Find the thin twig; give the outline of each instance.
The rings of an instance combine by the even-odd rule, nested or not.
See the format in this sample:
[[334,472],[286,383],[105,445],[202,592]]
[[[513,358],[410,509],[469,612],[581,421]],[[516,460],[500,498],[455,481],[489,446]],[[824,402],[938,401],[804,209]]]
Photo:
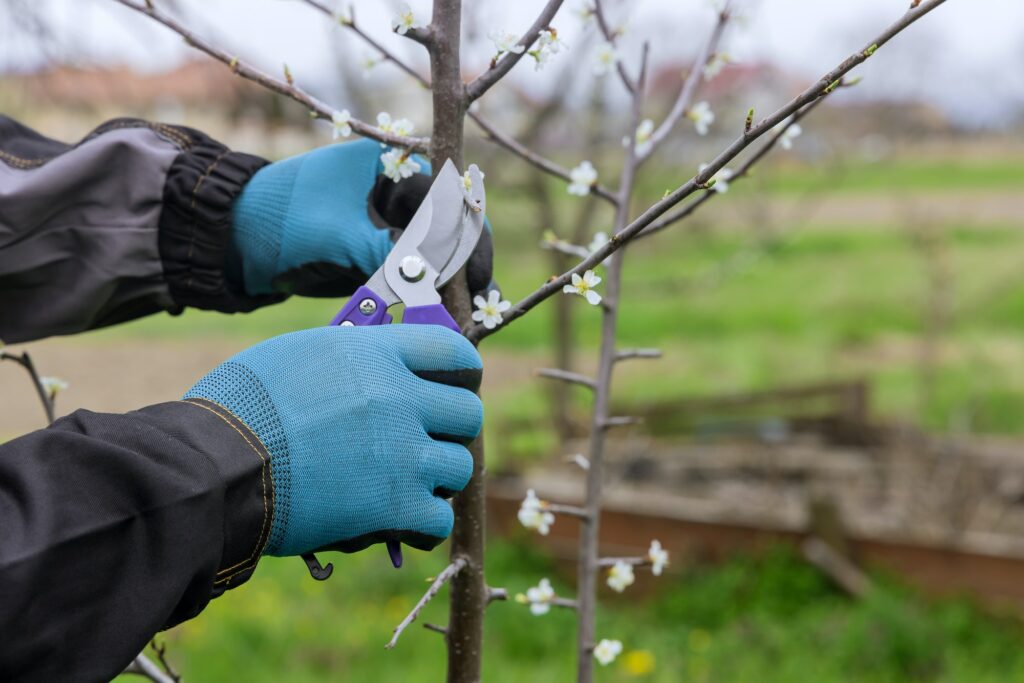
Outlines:
[[519,53],[511,52],[507,53],[489,68],[466,86],[466,95],[469,103],[479,98],[491,87],[507,74],[529,50],[536,41],[542,30],[550,29],[551,23],[562,4],[564,0],[549,0],[533,24],[516,44],[525,48]]
[[612,567],[617,564],[621,563],[633,566],[644,566],[652,564],[649,558],[645,556],[633,556],[631,557],[606,557],[598,559],[598,566],[604,568]]
[[508,601],[508,593],[507,589],[503,588],[488,587],[487,596],[487,603],[489,604],[496,601]]
[[589,519],[588,511],[584,508],[575,506],[551,503],[544,500],[541,505],[541,509],[556,514],[560,514],[574,517],[582,519]]
[[168,660],[166,656],[166,643],[158,642],[154,637],[149,644],[156,654],[159,662],[168,676],[176,683],[181,683],[181,676],[177,673]]
[[661,350],[654,348],[636,348],[632,349],[625,349],[618,351],[615,355],[615,361],[618,362],[631,359],[654,359],[661,358],[662,354]]
[[428,589],[406,617],[395,628],[391,639],[385,647],[389,649],[394,648],[401,634],[418,616],[420,612],[431,599],[436,596],[445,583],[453,578],[466,566],[467,562],[464,558],[458,558],[450,564],[437,576]]
[[[602,4],[602,0],[594,0],[593,9],[593,14],[600,30],[606,41],[611,44],[613,48],[617,48],[617,31],[612,31],[608,21]],[[616,56],[616,68],[622,82],[627,91],[634,93],[637,87],[633,80],[629,75],[624,66],[621,59]]]
[[25,369],[28,373],[46,414],[47,424],[52,424],[55,419],[55,404],[54,397],[46,389],[42,381],[28,352],[24,352],[20,355],[16,355],[0,351],[0,361],[5,360],[13,361]]
[[[240,77],[253,81],[268,89],[291,98],[304,106],[319,118],[330,121],[336,110],[293,84],[277,79],[202,39],[168,15],[150,5],[129,0],[113,0],[124,6],[145,15],[169,28],[183,37],[186,43],[225,64]],[[391,145],[422,152],[427,150],[430,142],[428,138],[403,136],[391,133],[352,117],[349,123],[352,129],[360,135]]]
[[693,63],[693,67],[685,80],[669,114],[651,135],[646,151],[639,156],[641,164],[651,155],[668,136],[681,119],[687,112],[692,104],[705,67],[715,53],[731,17],[732,3],[728,2],[719,14],[710,36],[699,55]]
[[135,658],[126,668],[123,673],[141,675],[156,683],[178,683],[178,679],[172,677],[160,669],[160,667],[142,654],[138,654]]
[[384,60],[390,61],[425,88],[430,90],[430,84],[428,79],[422,75],[411,66],[361,28],[355,21],[354,7],[350,12],[350,16],[346,18],[337,15],[325,4],[317,0],[302,0],[305,4],[334,19],[345,28],[349,29],[377,51]]
[[447,636],[448,631],[447,627],[442,626],[431,623],[424,623],[423,627],[428,630],[439,633],[445,636]]
[[639,417],[627,416],[612,416],[601,421],[600,426],[603,428],[608,428],[628,426],[642,423],[643,419]]
[[595,381],[591,378],[584,375],[555,368],[538,368],[535,372],[538,376],[546,378],[558,380],[582,386],[592,390],[596,387]]
[[706,185],[715,174],[754,141],[796,112],[835,89],[844,75],[874,54],[877,49],[919,19],[948,0],[933,0],[907,12],[872,41],[869,47],[854,53],[795,98],[753,127],[748,135],[741,135],[715,158],[698,174],[650,207],[613,237],[608,243],[568,271],[557,277],[549,279],[546,283],[518,302],[504,316],[504,323],[489,330],[480,323],[466,330],[466,336],[472,341],[478,342],[514,321],[543,301],[561,291],[574,273],[579,274],[600,264],[673,207]]
[[[771,135],[766,143],[745,161],[730,178],[728,182],[733,183],[748,176],[752,167],[762,160],[777,144],[784,136],[789,129],[826,100],[826,96],[816,100],[797,112]],[[647,227],[638,235],[638,239],[643,239],[664,229],[694,213],[701,205],[721,194],[712,188],[704,192],[701,196],[689,202],[675,211],[669,212]],[[842,82],[839,87],[847,87]]]
[[[568,182],[572,180],[569,170],[529,149],[504,132],[500,131],[491,123],[476,112],[470,110],[467,115],[486,133],[486,137],[495,143],[520,157],[529,163],[551,175],[558,177]],[[591,189],[591,193],[605,200],[614,205],[617,201],[616,195],[612,192],[599,184],[595,184]]]

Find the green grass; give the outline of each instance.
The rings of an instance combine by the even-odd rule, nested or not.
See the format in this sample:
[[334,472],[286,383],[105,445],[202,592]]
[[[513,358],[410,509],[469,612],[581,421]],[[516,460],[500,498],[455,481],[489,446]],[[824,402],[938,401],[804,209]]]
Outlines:
[[[598,636],[622,639],[625,652],[614,665],[598,671],[597,681],[728,681],[732,683],[814,683],[965,682],[1018,680],[1024,673],[1024,633],[1017,621],[987,616],[964,600],[928,601],[881,577],[878,594],[858,603],[837,592],[826,579],[788,551],[776,548],[759,558],[739,558],[717,568],[694,568],[649,582],[656,592],[631,590],[626,596],[605,599],[599,612]],[[298,559],[264,560],[251,582],[212,602],[204,614],[166,635],[172,658],[189,680],[302,681],[430,681],[443,679],[444,663],[440,638],[414,624],[393,651],[383,650],[391,631],[425,587],[423,577],[440,569],[443,553],[416,554],[402,571],[385,570],[382,553],[373,551],[335,558],[336,575],[325,583],[313,583]],[[573,613],[559,610],[534,618],[525,607],[511,602],[495,604],[488,612],[484,681],[561,683],[573,677],[575,626]],[[566,570],[532,550],[529,542],[493,541],[489,548],[488,577],[515,594],[549,575],[562,595],[572,591],[561,579]],[[445,600],[429,605],[421,621],[446,622]]]

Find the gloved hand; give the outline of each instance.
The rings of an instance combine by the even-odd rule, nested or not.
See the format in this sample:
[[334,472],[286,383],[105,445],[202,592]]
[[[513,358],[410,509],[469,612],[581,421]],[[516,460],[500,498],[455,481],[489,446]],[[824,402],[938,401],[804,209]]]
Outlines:
[[[349,295],[381,266],[400,230],[406,226],[427,193],[431,184],[429,163],[421,162],[423,172],[397,183],[382,175],[381,146],[370,139],[332,145],[265,166],[248,182],[233,207],[233,244],[228,273],[251,296],[276,293],[337,297]],[[467,278],[471,292],[485,291],[490,283],[492,268],[492,243],[489,231],[485,231],[467,265]]]
[[419,549],[430,550],[450,535],[454,514],[444,498],[465,487],[473,471],[472,459],[464,445],[480,432],[483,408],[475,392],[481,379],[481,360],[472,344],[454,332],[436,325],[386,325],[371,327],[328,327],[295,332],[273,338],[238,354],[202,378],[183,398],[203,398],[224,406],[249,426],[270,452],[275,504],[272,530],[264,554],[286,556],[327,548],[353,552],[386,540],[396,540]]

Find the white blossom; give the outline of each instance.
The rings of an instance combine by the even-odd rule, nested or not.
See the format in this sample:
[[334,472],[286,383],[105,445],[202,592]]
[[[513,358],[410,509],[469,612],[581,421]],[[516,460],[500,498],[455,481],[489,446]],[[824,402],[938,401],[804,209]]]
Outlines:
[[706,101],[700,101],[691,107],[687,113],[687,117],[694,122],[696,130],[702,136],[707,134],[710,124],[714,122],[715,116],[709,105]]
[[491,289],[486,300],[483,296],[476,295],[472,301],[477,308],[471,316],[474,321],[482,322],[486,329],[493,329],[503,322],[502,313],[508,310],[511,306],[511,302],[503,299],[502,301],[500,291]]
[[617,592],[622,593],[626,588],[635,582],[635,575],[632,565],[623,561],[617,561],[610,570],[607,580],[607,585]]
[[589,160],[584,160],[570,171],[570,176],[571,182],[568,188],[568,192],[573,195],[581,196],[585,196],[590,193],[592,186],[596,183],[598,176],[597,172]]
[[650,547],[648,551],[648,557],[652,566],[652,573],[656,576],[660,576],[665,566],[669,565],[669,555],[667,551],[663,549],[659,541],[655,539],[651,541]]
[[[712,188],[714,191],[723,194],[729,191],[729,182],[735,173],[729,168],[723,168],[713,176],[714,184]],[[708,166],[708,164],[701,164],[698,171],[703,172]]]
[[730,55],[726,53],[716,53],[708,60],[703,69],[703,76],[705,81],[710,81],[720,74],[724,67],[733,62]]
[[552,56],[560,52],[564,44],[557,36],[557,32],[553,27],[539,32],[536,47],[528,53],[531,56],[535,59],[535,69],[540,70],[549,62]]
[[[779,143],[782,148],[786,150],[792,149],[794,140],[802,134],[802,127],[798,124],[794,123],[785,128],[779,139]],[[787,121],[778,125],[783,127],[787,125]]]
[[408,178],[420,171],[421,166],[412,156],[408,151],[396,148],[392,148],[381,155],[380,159],[384,167],[383,174],[395,182],[399,182],[403,179]]
[[553,28],[549,28],[540,31],[538,34],[537,44],[540,48],[548,51],[552,54],[558,54],[565,45],[558,37],[557,30]]
[[537,586],[529,588],[525,595],[519,593],[516,597],[517,602],[530,605],[531,613],[537,616],[544,615],[550,611],[551,604],[555,597],[555,593],[548,579],[543,577]]
[[51,396],[55,396],[60,392],[69,388],[69,383],[57,377],[43,376],[39,378],[39,382],[42,386],[45,392]]
[[590,255],[605,245],[609,240],[607,233],[602,231],[595,234],[592,240],[587,247],[587,250]]
[[423,24],[414,14],[412,10],[408,4],[404,4],[400,9],[399,13],[394,16],[391,21],[392,29],[400,35],[405,35],[411,29],[421,28]]
[[361,62],[363,79],[369,79],[372,74],[373,69],[385,59],[382,56],[373,54],[365,54]]
[[499,30],[488,33],[488,38],[494,43],[497,53],[495,59],[500,58],[503,54],[508,53],[520,54],[524,52],[525,46],[518,43],[518,37],[514,34],[504,31]]
[[595,59],[593,67],[593,73],[598,76],[603,76],[609,73],[614,67],[618,59],[615,47],[611,42],[606,41],[599,45],[595,54]]
[[615,660],[622,650],[622,643],[617,640],[601,639],[595,648],[593,653],[595,657],[602,666],[606,666]]
[[548,579],[543,578],[536,587],[527,590],[527,598],[531,605],[531,612],[538,616],[547,613],[550,609],[550,604],[555,595],[550,583]]
[[[388,112],[380,112],[377,116],[377,127],[384,132],[402,136],[407,136],[411,135],[415,128],[414,124],[407,118],[401,118],[394,121]],[[380,145],[386,147],[385,142]]]
[[542,535],[547,535],[556,518],[552,513],[543,510],[543,502],[537,498],[533,489],[530,489],[522,503],[517,515],[520,522],[524,527],[537,530]]
[[585,27],[595,18],[595,6],[593,0],[584,0],[581,4],[576,7],[573,11]]
[[[464,188],[468,191],[472,189],[472,178],[468,170],[463,173],[463,180],[462,178]],[[485,175],[481,170],[480,175],[481,179],[485,179]]]
[[[640,123],[635,132],[634,137],[635,152],[637,156],[643,156],[647,154],[653,143],[651,137],[654,131],[654,122],[650,119],[645,119]],[[623,145],[627,147],[630,143],[629,136],[623,138]]]
[[351,113],[346,109],[332,112],[332,139],[336,140],[340,137],[348,137],[352,134],[352,129],[350,124],[351,120]]
[[602,278],[596,275],[593,270],[587,270],[582,277],[575,273],[572,274],[572,284],[567,284],[563,286],[563,293],[574,294],[584,297],[590,305],[595,305],[599,304],[602,298],[593,288],[602,281]]

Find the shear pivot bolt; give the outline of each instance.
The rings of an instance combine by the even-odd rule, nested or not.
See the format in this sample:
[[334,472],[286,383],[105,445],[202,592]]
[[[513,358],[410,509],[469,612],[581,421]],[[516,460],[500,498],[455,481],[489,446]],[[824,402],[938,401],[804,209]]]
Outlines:
[[402,278],[409,282],[416,282],[422,279],[425,273],[425,263],[421,257],[414,255],[408,255],[401,260],[400,265],[400,271]]
[[365,298],[360,302],[358,307],[360,312],[365,315],[369,315],[375,312],[377,308],[377,304],[373,299],[369,298]]

